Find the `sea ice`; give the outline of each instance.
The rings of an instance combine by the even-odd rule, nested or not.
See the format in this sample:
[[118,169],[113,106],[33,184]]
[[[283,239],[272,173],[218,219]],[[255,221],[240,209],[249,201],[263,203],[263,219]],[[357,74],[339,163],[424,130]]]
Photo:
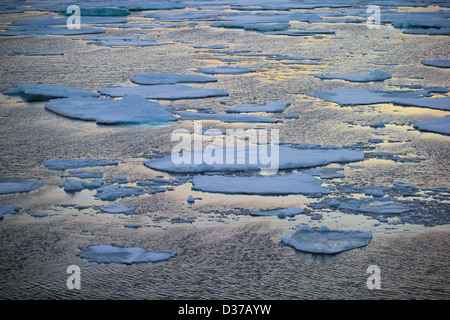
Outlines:
[[10,28],[0,32],[0,36],[12,36],[35,35],[70,35],[93,34],[104,33],[105,31],[101,29],[95,28],[68,29],[67,27],[57,26],[35,25],[31,25],[27,26]]
[[275,101],[270,101],[263,104],[241,104],[227,110],[225,111],[228,113],[244,113],[259,112],[276,113],[280,113],[284,111],[284,110],[291,104],[287,102]]
[[[208,163],[204,160],[208,154],[208,149],[191,151],[185,151],[182,156],[188,160],[184,163],[176,164],[172,161],[172,155],[161,158],[148,160],[143,164],[152,169],[170,172],[178,172],[193,173],[225,171],[227,172],[240,171],[247,171],[258,170],[262,168],[268,168],[270,164],[264,164],[259,160],[252,163],[250,159],[259,159],[261,151],[258,147],[254,146],[233,148],[231,147],[215,148],[215,153],[223,160],[228,153],[233,159],[232,163],[224,160],[222,164],[216,163]],[[280,169],[288,169],[305,168],[326,165],[333,163],[340,163],[360,161],[364,159],[364,152],[356,150],[334,149],[311,149],[307,148],[303,149],[281,146],[280,145],[278,167]],[[267,146],[267,150],[268,154],[272,152],[271,146]],[[200,164],[193,160],[202,159]]]
[[136,208],[135,206],[121,205],[114,205],[116,206],[112,206],[104,207],[100,208],[101,211],[109,213],[118,214],[123,213],[125,214],[133,212],[137,209]]
[[311,228],[307,225],[303,225],[290,237],[282,237],[281,240],[284,243],[293,247],[297,250],[311,253],[334,254],[353,249],[366,246],[371,242],[372,236],[370,232],[353,231],[335,230],[331,230],[324,226],[317,228]]
[[103,177],[103,173],[101,172],[97,172],[79,171],[70,171],[69,173],[69,177],[76,177],[82,179],[98,178],[102,178]]
[[10,56],[49,56],[60,55],[64,55],[64,53],[60,52],[24,52],[16,51],[12,51],[7,54]]
[[281,218],[287,217],[291,217],[304,212],[304,210],[300,208],[296,207],[288,207],[290,208],[282,209],[277,209],[264,211],[262,210],[252,210],[251,209],[250,214],[256,216],[277,216]]
[[99,90],[100,93],[106,95],[113,97],[122,97],[126,95],[138,95],[148,99],[172,100],[183,99],[191,99],[224,96],[229,96],[228,92],[216,89],[210,89],[194,88],[184,85],[153,85],[151,86],[141,85],[139,86],[134,86],[122,87],[120,86],[103,88]]
[[421,63],[427,66],[432,66],[442,68],[450,68],[450,60],[448,59],[435,59],[437,60],[424,61]]
[[81,181],[79,180],[67,179],[65,187],[64,185],[64,190],[67,192],[76,192],[80,191],[84,189],[96,189],[102,187],[104,183],[103,180],[99,179],[94,180],[90,182]]
[[[50,15],[41,18],[15,21],[11,25],[18,26],[51,26],[55,25],[66,26],[67,22],[67,18],[55,18]],[[99,24],[122,23],[126,23],[127,21],[126,19],[111,17],[107,17],[83,16],[82,20],[82,24]]]
[[80,247],[80,252],[76,253],[79,257],[84,258],[92,262],[105,263],[119,263],[126,264],[139,263],[156,262],[166,260],[177,255],[177,252],[173,251],[151,251],[136,247],[125,248],[108,245],[96,245],[98,246]]
[[55,170],[75,169],[78,168],[92,167],[103,166],[116,165],[119,163],[115,161],[108,161],[101,159],[93,159],[87,158],[85,159],[72,159],[50,160],[46,160],[45,165],[48,169]]
[[12,214],[16,213],[21,209],[17,206],[13,205],[0,205],[0,220],[4,218],[4,216],[8,214]]
[[133,188],[121,187],[118,185],[108,185],[110,186],[105,186],[97,189],[97,194],[93,196],[96,197],[104,201],[113,201],[118,199],[119,198],[127,197],[131,196],[144,194],[144,190],[141,188]]
[[311,96],[339,104],[343,106],[364,105],[370,104],[391,103],[399,105],[430,108],[444,110],[450,110],[450,97],[434,98],[424,98],[424,91],[427,95],[430,90],[424,90],[419,92],[407,91],[385,91],[373,89],[334,89],[315,92]]
[[111,39],[111,40],[102,41],[98,41],[94,42],[95,45],[102,46],[115,47],[119,47],[126,46],[124,47],[133,46],[140,47],[155,46],[166,45],[169,43],[159,43],[152,40],[134,40],[114,39],[116,40]]
[[217,66],[219,67],[205,68],[201,68],[196,71],[201,72],[207,74],[241,74],[253,72],[257,71],[252,69],[242,67],[222,66]]
[[129,80],[135,83],[142,85],[155,85],[166,84],[189,83],[198,83],[213,82],[217,82],[217,78],[195,75],[181,75],[177,74],[155,73],[148,73],[144,74],[138,74]]
[[354,82],[359,82],[382,81],[391,78],[391,74],[388,73],[383,71],[378,70],[374,70],[369,74],[320,74],[322,75],[315,74],[312,76],[322,79],[339,79]]
[[49,215],[45,213],[38,213],[32,212],[34,213],[30,213],[30,216],[37,218],[41,218],[46,217]]
[[19,193],[25,192],[29,192],[37,189],[43,186],[43,184],[41,183],[34,182],[30,181],[26,181],[18,178],[0,178],[0,194]]
[[192,189],[205,192],[233,194],[277,195],[298,194],[312,195],[329,194],[329,190],[321,186],[322,181],[310,175],[298,173],[294,174],[279,176],[266,176],[239,177],[229,176],[218,176],[200,175],[194,176],[192,183]]
[[416,122],[413,124],[415,128],[419,128],[418,129],[423,131],[427,131],[444,134],[446,135],[450,135],[450,115],[448,115],[443,117],[435,119]]
[[97,122],[103,124],[133,124],[140,123],[161,124],[172,121],[177,120],[171,113],[168,107],[155,101],[150,101],[140,96],[134,96],[130,95],[118,100],[110,98],[71,98],[51,100],[45,104],[45,108],[60,115],[71,118]]
[[137,229],[143,226],[139,225],[140,224],[134,224],[128,223],[130,224],[124,224],[124,227],[128,228]]
[[216,120],[224,122],[237,123],[235,122],[268,123],[277,123],[279,120],[265,116],[255,115],[226,114],[208,113],[194,112],[184,111],[178,113],[180,120]]
[[412,208],[400,202],[390,200],[376,199],[362,199],[358,201],[356,200],[351,200],[345,203],[341,203],[339,206],[339,210],[348,210],[358,212],[370,213],[375,214],[398,214],[410,211],[412,210]]
[[63,86],[59,86],[48,84],[36,84],[14,83],[12,88],[3,92],[3,94],[8,95],[16,95],[21,97],[28,101],[46,101],[50,99],[61,98],[75,97],[79,98],[84,97],[99,97],[98,93],[82,90],[70,87]]
[[187,202],[190,203],[194,203],[195,202],[195,198],[191,195],[189,195],[187,199]]
[[345,170],[342,168],[316,168],[312,169],[304,170],[303,173],[309,174],[314,176],[318,176],[322,179],[344,178],[346,176],[341,172],[339,172]]

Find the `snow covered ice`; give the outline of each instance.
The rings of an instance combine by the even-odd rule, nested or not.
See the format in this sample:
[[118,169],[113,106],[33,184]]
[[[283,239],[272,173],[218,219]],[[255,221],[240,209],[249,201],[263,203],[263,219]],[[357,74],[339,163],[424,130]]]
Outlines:
[[296,207],[288,207],[290,208],[283,209],[265,210],[267,211],[259,210],[252,210],[251,209],[250,214],[256,216],[277,216],[280,218],[288,217],[292,217],[299,214],[301,214],[305,211],[303,209]]
[[119,163],[115,161],[109,161],[101,159],[94,159],[89,158],[85,159],[68,159],[54,160],[50,159],[45,161],[45,165],[48,169],[55,170],[62,170],[79,168],[94,167],[103,166],[116,165]]
[[195,112],[183,111],[178,113],[180,120],[215,120],[225,122],[230,122],[230,123],[234,122],[263,123],[274,123],[278,122],[278,120],[270,117],[258,115],[250,115],[228,114],[206,113],[199,112]]
[[287,102],[275,101],[271,101],[261,104],[241,104],[234,107],[226,110],[227,113],[246,113],[257,112],[276,113],[280,113],[284,111],[284,110],[291,104]]
[[184,83],[198,83],[213,82],[217,82],[217,78],[195,75],[168,74],[164,73],[149,73],[145,74],[137,74],[130,80],[136,84],[147,85],[171,84]]
[[196,70],[199,72],[207,74],[229,74],[236,75],[254,72],[257,70],[242,67],[224,66],[219,66],[217,67],[207,68],[203,68]]
[[14,83],[14,88],[4,91],[3,94],[8,95],[20,96],[21,97],[28,101],[44,101],[57,98],[62,98],[75,97],[79,98],[84,97],[99,97],[98,93],[82,90],[70,87],[63,86],[59,86],[48,84],[36,84]]
[[88,260],[92,262],[103,263],[119,263],[123,264],[144,263],[155,262],[167,260],[177,255],[177,251],[157,251],[147,250],[137,247],[126,248],[109,245],[96,245],[98,246],[80,247],[80,251],[76,254],[80,257]]
[[102,124],[134,124],[138,123],[157,124],[164,124],[176,120],[176,119],[171,113],[168,107],[155,101],[149,101],[142,97],[129,95],[117,100],[110,98],[78,98],[56,99],[50,101],[46,103],[45,108],[60,115],[71,118],[92,121]]
[[354,82],[359,82],[382,81],[391,78],[391,74],[388,73],[380,70],[375,70],[368,74],[316,74],[313,76],[322,79],[339,79]]
[[363,247],[369,245],[372,239],[372,235],[371,232],[336,230],[331,230],[327,227],[323,226],[319,228],[311,228],[307,225],[303,225],[290,237],[282,237],[281,240],[284,243],[293,247],[297,250],[305,252],[323,254],[335,254],[357,248]]
[[418,121],[413,124],[415,128],[417,128],[422,131],[426,131],[444,134],[446,135],[450,135],[450,115],[448,115],[441,118],[434,119],[430,120]]
[[44,184],[31,181],[27,181],[17,178],[0,178],[0,194],[18,193],[27,192],[29,192],[38,189],[43,186],[43,185]]

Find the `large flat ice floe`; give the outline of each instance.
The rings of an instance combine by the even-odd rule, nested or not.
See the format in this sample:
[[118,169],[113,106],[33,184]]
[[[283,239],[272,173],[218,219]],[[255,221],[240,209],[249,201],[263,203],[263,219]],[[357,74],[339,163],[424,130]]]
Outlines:
[[108,245],[96,245],[98,246],[80,247],[80,251],[76,254],[80,257],[88,260],[92,262],[105,263],[118,263],[125,264],[142,263],[155,262],[167,260],[177,255],[177,251],[155,251],[147,250],[137,247],[126,248]]
[[[260,147],[254,146],[248,147],[215,147],[215,154],[218,160],[222,160],[222,164],[216,163],[212,163],[205,161],[212,151],[207,149],[191,151],[185,151],[183,154],[183,163],[175,163],[172,159],[172,155],[157,159],[152,159],[145,162],[145,166],[157,170],[170,172],[189,173],[215,172],[220,171],[230,172],[237,171],[255,171],[264,168],[269,168],[271,164],[261,162],[261,157],[265,155]],[[358,150],[334,149],[302,149],[284,146],[279,146],[279,152],[278,169],[292,169],[305,168],[326,165],[333,163],[343,163],[360,161],[364,159],[364,152]],[[267,154],[271,154],[273,147],[267,146]],[[200,162],[194,161],[201,158]],[[257,159],[254,162],[250,159]],[[231,162],[227,161],[233,159]]]
[[435,119],[416,122],[412,125],[416,128],[422,131],[427,131],[444,134],[446,135],[450,135],[450,115],[448,115],[443,117]]
[[252,210],[251,209],[250,214],[254,216],[276,216],[280,218],[288,217],[292,217],[299,214],[303,213],[304,211],[303,209],[296,207],[290,207],[285,209],[264,210]]
[[214,120],[231,123],[245,122],[250,123],[276,123],[279,121],[276,119],[265,116],[255,115],[226,114],[208,113],[195,112],[183,111],[178,113],[180,120]]
[[155,101],[150,101],[140,96],[126,96],[119,100],[108,98],[77,98],[55,99],[50,101],[45,104],[45,108],[60,115],[71,118],[89,121],[95,121],[102,124],[135,124],[139,123],[162,124],[172,121],[177,120],[171,113],[168,107]]
[[216,67],[208,68],[203,68],[196,70],[199,72],[207,74],[243,74],[252,72],[256,72],[256,70],[242,67],[224,66],[220,66]]
[[18,206],[12,205],[0,205],[0,220],[3,219],[5,215],[17,213],[20,209]]
[[75,88],[64,86],[59,86],[48,84],[36,84],[14,83],[13,85],[14,87],[3,92],[6,95],[19,96],[23,98],[28,101],[46,101],[52,99],[59,98],[78,97],[76,98],[87,97],[99,97],[98,93],[82,90]]
[[364,213],[375,214],[399,214],[407,212],[413,209],[407,205],[397,201],[385,200],[382,198],[379,200],[375,198],[368,198],[370,199],[352,200],[345,202],[340,202],[339,209],[343,211],[347,211]]
[[148,73],[144,74],[138,74],[129,80],[135,83],[142,85],[157,85],[166,84],[189,83],[196,83],[217,82],[217,78],[210,77],[197,75],[182,75],[178,74],[156,73]]
[[450,110],[450,97],[434,98],[428,98],[424,97],[430,92],[428,90],[416,91],[385,91],[373,89],[334,89],[315,92],[311,96],[335,103],[344,106],[364,105],[371,104],[392,103],[398,105],[429,108],[443,110]]
[[310,175],[298,173],[279,176],[259,176],[245,177],[223,176],[198,175],[193,177],[192,185],[192,189],[205,192],[217,193],[234,194],[261,195],[277,195],[300,194],[318,196],[324,194],[330,194],[329,190],[321,186],[322,181]]
[[284,111],[284,110],[291,104],[287,102],[275,101],[270,101],[263,104],[241,104],[227,110],[225,111],[228,113],[248,113],[257,112],[276,113],[280,113]]
[[29,192],[38,189],[44,185],[41,183],[34,182],[30,181],[26,181],[18,178],[0,178],[0,194],[18,193],[27,192]]
[[113,97],[122,97],[126,95],[136,95],[151,99],[169,100],[186,99],[192,99],[223,96],[229,96],[228,92],[222,90],[214,89],[193,88],[185,85],[153,85],[151,86],[142,85],[136,86],[123,87],[119,86],[113,87],[107,87],[99,90],[100,93],[106,95]]
[[424,61],[421,63],[427,66],[432,66],[442,68],[450,68],[450,60],[448,59],[438,59],[434,60]]
[[327,227],[323,226],[319,228],[311,228],[307,225],[303,225],[290,237],[282,237],[281,241],[286,244],[291,246],[300,251],[312,253],[327,254],[335,254],[357,248],[367,246],[371,241],[373,235],[369,232],[353,231],[335,230],[331,230]]
[[109,161],[101,159],[95,159],[88,158],[84,159],[72,159],[50,160],[46,160],[45,165],[48,169],[55,170],[62,170],[80,168],[92,167],[105,166],[114,165],[118,165],[118,162],[114,161]]
[[312,76],[322,79],[337,79],[354,82],[361,82],[382,81],[391,78],[391,74],[388,73],[380,70],[375,70],[368,74],[315,74]]

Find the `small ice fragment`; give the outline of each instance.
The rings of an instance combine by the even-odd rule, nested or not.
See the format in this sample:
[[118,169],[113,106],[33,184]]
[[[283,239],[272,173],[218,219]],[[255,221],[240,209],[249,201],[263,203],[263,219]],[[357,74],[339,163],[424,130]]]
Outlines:
[[142,226],[138,224],[134,224],[130,223],[131,224],[125,224],[124,227],[129,228],[137,229],[141,227]]
[[190,203],[194,203],[195,201],[194,197],[191,195],[189,195],[187,199],[187,202]]
[[296,207],[288,207],[290,208],[282,209],[278,209],[265,211],[259,210],[252,210],[251,209],[250,214],[256,216],[277,216],[281,218],[288,217],[292,217],[298,214],[300,214],[304,212],[304,210],[300,208]]
[[64,187],[64,191],[69,192],[77,192],[83,190],[84,188],[82,181],[78,180],[67,180],[66,184]]
[[104,212],[117,214],[122,213],[127,214],[125,213],[130,213],[136,210],[136,207],[134,206],[122,205],[114,205],[116,206],[103,207],[99,209]]
[[369,74],[340,74],[342,75],[336,74],[326,74],[318,75],[316,74],[312,76],[322,79],[339,79],[354,82],[359,82],[382,81],[391,78],[391,74],[388,73],[383,71],[378,70],[374,70]]
[[219,67],[207,68],[201,68],[196,71],[208,74],[241,74],[253,72],[256,72],[256,70],[241,67],[223,66],[217,66]]
[[0,220],[4,218],[4,216],[8,214],[12,214],[16,213],[21,209],[17,206],[13,205],[0,205]]
[[400,219],[402,222],[407,222],[411,220],[411,216],[407,215],[403,216],[401,216]]
[[114,165],[118,165],[118,162],[114,161],[108,161],[101,159],[92,159],[89,158],[85,159],[72,159],[50,160],[46,160],[45,165],[48,169],[55,170],[60,170],[80,168],[90,167],[105,166]]
[[49,215],[45,213],[30,213],[30,216],[38,218],[46,217]]
[[244,113],[259,112],[276,113],[280,113],[284,111],[290,104],[289,102],[273,101],[269,101],[263,104],[241,104],[235,107],[226,110],[227,113]]
[[316,214],[310,218],[313,220],[320,220],[324,217],[320,214]]
[[334,198],[332,199],[328,202],[328,205],[331,207],[337,207],[340,203],[340,201]]

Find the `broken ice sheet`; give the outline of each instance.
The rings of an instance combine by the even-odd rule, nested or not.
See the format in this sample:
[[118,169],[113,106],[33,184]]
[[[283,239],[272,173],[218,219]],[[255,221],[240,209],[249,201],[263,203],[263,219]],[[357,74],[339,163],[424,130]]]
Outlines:
[[195,75],[182,75],[178,74],[156,73],[147,73],[143,74],[138,74],[134,76],[134,77],[130,79],[134,83],[142,85],[153,85],[166,84],[189,83],[198,83],[213,82],[217,82],[217,78]]
[[59,98],[78,97],[76,98],[87,97],[99,97],[98,93],[82,90],[75,88],[64,86],[59,86],[48,84],[36,84],[14,83],[12,88],[3,92],[3,94],[8,95],[19,96],[23,98],[28,101],[46,101],[52,99]]
[[76,254],[80,257],[88,260],[92,262],[105,263],[120,263],[125,264],[142,263],[155,262],[167,260],[177,255],[177,251],[155,251],[147,250],[137,247],[126,248],[108,245],[96,245],[98,246],[80,247],[80,251]]
[[45,104],[45,108],[60,115],[71,118],[89,121],[95,121],[102,124],[136,124],[143,123],[159,125],[177,120],[171,113],[168,107],[155,101],[150,101],[140,96],[131,96],[131,95],[119,100],[108,98],[72,98],[51,100]]
[[291,103],[279,101],[268,101],[268,102],[261,104],[241,104],[234,107],[226,110],[227,113],[244,113],[259,112],[276,113],[280,113],[284,111],[290,104]]
[[361,82],[382,81],[391,78],[391,74],[388,73],[380,70],[375,70],[368,74],[315,74],[312,76],[322,79],[337,79],[354,82]]
[[335,254],[357,248],[366,246],[371,242],[372,236],[371,232],[335,230],[332,230],[327,227],[323,226],[319,228],[310,228],[307,224],[299,227],[297,231],[290,237],[281,237],[282,242],[293,247],[297,250],[310,253],[329,254]]
[[184,85],[153,85],[151,86],[141,85],[139,86],[135,86],[123,87],[119,86],[113,87],[107,87],[99,90],[100,93],[106,95],[113,97],[122,97],[126,95],[138,95],[148,99],[172,100],[183,99],[192,99],[212,97],[223,96],[229,96],[228,92],[216,89],[210,89],[194,88]]
[[194,176],[192,183],[192,189],[205,192],[232,194],[265,195],[277,195],[300,194],[311,195],[315,196],[330,193],[330,191],[322,186],[322,181],[310,175],[298,173],[280,176],[258,176],[246,177],[224,176],[218,176],[200,175]]

